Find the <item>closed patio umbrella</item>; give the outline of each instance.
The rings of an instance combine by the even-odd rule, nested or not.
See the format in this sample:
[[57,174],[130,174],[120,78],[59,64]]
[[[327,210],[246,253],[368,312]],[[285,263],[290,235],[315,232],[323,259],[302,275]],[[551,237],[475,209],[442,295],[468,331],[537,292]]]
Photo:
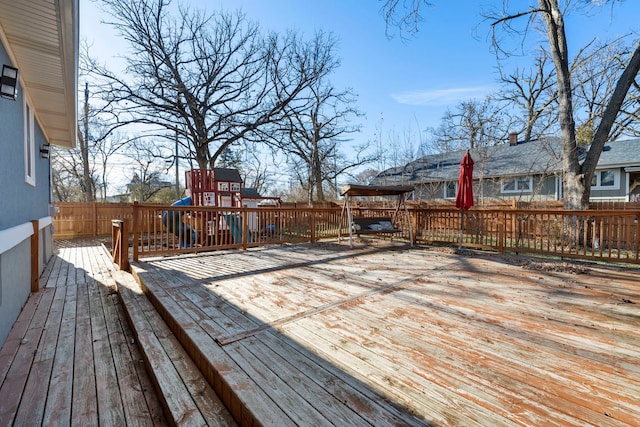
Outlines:
[[464,211],[469,209],[474,205],[473,186],[473,177],[472,179],[474,162],[468,149],[461,161],[461,165],[459,177],[458,189],[456,197],[456,207],[461,210],[459,243],[459,248],[461,248],[462,244],[463,223],[464,217]]

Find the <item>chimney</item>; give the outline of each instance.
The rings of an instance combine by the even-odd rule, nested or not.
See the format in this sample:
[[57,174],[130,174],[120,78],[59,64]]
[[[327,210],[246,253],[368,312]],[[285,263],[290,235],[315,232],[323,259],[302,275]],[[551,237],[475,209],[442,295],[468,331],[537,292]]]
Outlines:
[[509,144],[510,146],[514,146],[518,144],[518,133],[516,132],[510,132],[509,135]]

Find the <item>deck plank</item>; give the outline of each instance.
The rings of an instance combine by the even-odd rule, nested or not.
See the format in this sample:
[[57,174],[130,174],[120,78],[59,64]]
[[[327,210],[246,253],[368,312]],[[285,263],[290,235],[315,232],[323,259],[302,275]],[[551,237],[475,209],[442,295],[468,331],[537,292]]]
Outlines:
[[[297,422],[309,415],[319,424],[331,424],[353,412],[366,423],[376,424],[380,419],[405,425],[515,425],[618,426],[633,425],[640,416],[640,336],[635,319],[640,316],[638,286],[632,270],[589,265],[590,273],[583,276],[570,273],[524,269],[515,259],[496,255],[462,256],[418,248],[385,250],[379,247],[347,249],[340,245],[322,244],[318,245],[289,245],[186,257],[158,258],[139,263],[154,300],[167,313],[180,312],[169,324],[185,328],[188,340],[203,353],[221,350],[236,363],[219,372],[219,383],[230,373],[249,376]],[[329,409],[333,397],[338,403]]]
[[[27,301],[0,350],[0,385],[4,382],[7,374],[13,363],[22,343],[23,342],[40,303],[47,304],[47,299],[53,298],[53,292],[44,291],[32,294]],[[48,297],[42,300],[43,295]]]
[[[116,275],[119,294],[126,304],[128,314],[135,326],[136,334],[144,349],[149,364],[153,369],[159,387],[168,391],[162,394],[166,397],[168,407],[179,425],[195,425],[226,426],[234,425],[233,420],[222,403],[182,348],[133,278],[125,273]],[[198,409],[194,412],[191,408]]]
[[229,410],[236,421],[241,425],[253,425],[256,419],[264,425],[276,425],[280,426],[295,425],[282,409],[256,383],[254,379],[246,375],[242,370],[238,368],[236,363],[214,340],[197,320],[202,316],[201,311],[190,304],[182,305],[174,301],[164,289],[162,278],[157,279],[147,274],[145,270],[132,265],[135,275],[151,293],[156,307],[160,304],[162,317],[173,328],[179,325],[179,330],[174,332],[183,346]]
[[89,295],[88,289],[91,278],[88,278],[84,284],[78,287],[77,296],[76,338],[73,371],[73,384],[74,396],[82,393],[82,398],[72,400],[72,415],[71,424],[79,426],[98,426],[98,411],[94,361],[92,338]]
[[67,283],[62,319],[60,325],[51,375],[43,420],[44,425],[54,425],[69,424],[71,417],[73,377],[73,368],[72,364],[74,355],[75,343],[77,296],[77,287],[74,278]]
[[100,266],[93,266],[92,275],[97,279],[89,284],[90,310],[92,322],[93,351],[95,359],[95,374],[96,380],[99,423],[109,425],[122,425],[126,423],[123,405],[118,387],[117,377],[106,324],[108,318],[105,314],[102,300],[100,280],[104,280]]
[[[66,289],[63,287],[46,292],[52,297],[42,299],[34,316],[33,320],[16,356],[20,363],[14,363],[0,390],[0,425],[11,425],[15,416],[21,413],[20,418],[33,412],[36,420],[40,421],[42,417],[42,409],[46,401],[46,396],[43,392],[42,384],[49,382],[55,353],[55,349]],[[31,411],[20,411],[18,406],[21,401],[23,388],[30,392],[23,401],[25,405],[31,407]],[[11,409],[13,413],[9,418],[5,418],[3,408]],[[2,395],[8,392],[8,396]]]
[[289,339],[285,340],[273,331],[260,334],[260,341],[269,346],[270,350],[277,353],[307,375],[313,381],[322,387],[339,401],[352,408],[357,408],[358,413],[365,419],[361,422],[368,420],[375,420],[375,426],[420,425],[425,425],[424,421],[408,413],[380,394],[372,390],[366,383],[357,381],[334,364],[319,356],[314,352],[309,351],[311,347],[304,347],[301,341],[297,342]]
[[[0,425],[83,425],[147,425],[166,426],[167,422],[134,343],[129,344],[131,333],[118,300],[109,296],[109,280],[115,271],[108,255],[98,243],[86,240],[56,242],[58,249],[43,271],[40,291],[31,294],[0,351]],[[122,395],[129,401],[123,403]]]

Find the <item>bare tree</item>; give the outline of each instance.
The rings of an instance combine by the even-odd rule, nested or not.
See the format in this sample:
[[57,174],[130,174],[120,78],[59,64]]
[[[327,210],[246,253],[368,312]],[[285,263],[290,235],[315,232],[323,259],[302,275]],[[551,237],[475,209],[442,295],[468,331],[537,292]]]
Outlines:
[[281,161],[275,153],[264,152],[259,144],[248,141],[245,141],[244,153],[244,157],[241,171],[245,187],[254,188],[260,194],[268,196],[275,196],[276,186],[276,177]]
[[401,35],[406,33],[412,35],[418,32],[421,19],[420,9],[424,6],[431,6],[431,3],[425,0],[386,0],[381,10],[387,24],[387,33],[389,33],[391,27],[399,28]]
[[506,73],[500,67],[500,78],[503,84],[502,88],[495,97],[495,101],[505,104],[515,111],[511,115],[514,120],[515,131],[526,141],[538,138],[548,133],[551,128],[557,123],[557,116],[554,111],[557,101],[555,74],[553,68],[549,67],[549,54],[541,48],[536,58],[534,67],[527,69],[517,69],[510,73]]
[[[127,191],[130,195],[131,199],[142,202],[149,202],[157,193],[166,188],[171,188],[172,184],[163,180],[163,169],[157,160],[164,157],[162,148],[153,139],[145,138],[135,138],[125,147],[127,148],[126,155],[133,162],[129,169],[131,174],[130,182],[127,185]],[[171,196],[176,196],[173,192]]]
[[[600,121],[607,103],[615,89],[618,77],[628,61],[632,50],[625,42],[625,37],[611,42],[597,44],[584,51],[573,61],[571,70],[573,82],[575,105],[575,109],[579,112],[581,119],[577,129],[578,144],[584,145],[590,144],[595,133],[596,124]],[[640,116],[640,85],[635,79],[627,95],[610,133],[610,139],[614,140],[623,135],[640,136],[639,120]]]
[[73,201],[83,201],[85,194],[82,190],[81,180],[79,179],[78,169],[67,163],[66,158],[61,156],[68,154],[68,151],[52,147],[51,160],[52,186],[53,196],[56,201],[70,202]]
[[112,24],[130,44],[131,50],[126,57],[127,67],[124,75],[118,75],[97,64],[93,64],[94,73],[104,83],[102,95],[117,126],[135,123],[149,125],[164,132],[165,137],[173,138],[176,133],[180,140],[188,142],[199,168],[211,168],[227,147],[251,135],[264,126],[283,119],[286,109],[297,101],[305,89],[336,66],[331,54],[334,41],[321,33],[308,43],[293,31],[284,35],[270,34],[264,38],[256,24],[248,22],[243,14],[219,12],[209,16],[181,5],[174,8],[170,0],[103,0],[107,10],[113,18]]
[[504,111],[500,104],[487,97],[482,101],[472,100],[460,102],[454,111],[448,110],[445,114],[439,127],[434,130],[432,141],[441,151],[450,151],[464,149],[471,149],[486,145],[495,145],[506,141],[511,127],[511,119]]
[[359,131],[360,126],[350,121],[362,115],[354,106],[355,97],[350,90],[339,91],[324,78],[309,86],[308,91],[309,103],[303,108],[286,108],[286,120],[277,127],[272,128],[261,136],[287,156],[301,184],[307,191],[309,204],[314,200],[325,201],[325,183],[330,188],[335,187],[336,178],[347,171],[369,161],[369,157],[361,157],[366,147],[358,147],[356,159],[346,159],[339,151],[339,145],[347,141],[350,135]]
[[51,156],[52,160],[51,164],[54,189],[54,194],[59,201],[94,201],[96,192],[99,185],[99,175],[96,164],[93,160],[96,153],[93,146],[87,141],[85,135],[78,129],[78,146],[72,149],[66,150],[53,148]]
[[[627,95],[640,69],[640,40],[636,41],[627,61],[617,79],[614,89],[606,102],[594,131],[592,139],[584,161],[580,161],[576,138],[576,126],[570,63],[571,62],[565,28],[565,14],[582,7],[595,8],[614,4],[619,0],[605,0],[597,2],[579,2],[555,0],[537,0],[538,6],[532,6],[518,11],[510,10],[511,2],[502,2],[502,10],[486,13],[485,17],[491,22],[493,45],[498,54],[509,54],[509,50],[504,48],[504,39],[499,38],[499,30],[503,30],[506,34],[526,37],[527,33],[541,24],[549,44],[549,52],[553,61],[556,75],[558,99],[558,117],[563,149],[563,184],[564,206],[568,209],[583,209],[588,206],[591,188],[590,183],[605,143],[609,140],[612,129],[623,106]],[[387,0],[383,10],[397,16],[398,6],[406,4],[400,0]],[[419,22],[420,7],[412,7],[401,22]],[[519,28],[515,23],[525,19],[525,25]],[[389,15],[385,15],[390,23]]]
[[560,6],[559,0],[538,0],[539,8],[532,8],[524,12],[510,13],[506,9],[504,15],[496,19],[493,24],[494,29],[501,26],[509,28],[510,21],[524,17],[533,25],[538,18],[542,19],[555,69],[558,92],[558,113],[563,149],[563,184],[564,206],[568,209],[585,209],[589,203],[592,177],[605,144],[609,139],[611,130],[624,102],[626,96],[640,68],[640,43],[638,43],[626,66],[620,75],[613,91],[607,102],[594,133],[584,161],[580,162],[576,136],[576,126],[569,53],[566,35],[564,16],[569,10]]

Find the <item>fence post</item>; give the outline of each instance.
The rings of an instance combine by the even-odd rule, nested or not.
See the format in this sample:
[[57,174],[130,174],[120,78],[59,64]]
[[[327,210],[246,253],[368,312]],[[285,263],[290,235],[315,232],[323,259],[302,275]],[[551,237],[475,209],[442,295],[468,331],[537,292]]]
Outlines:
[[248,235],[249,231],[248,222],[248,215],[246,206],[244,207],[243,207],[241,211],[242,225],[242,247],[245,251],[247,249]]
[[315,209],[311,208],[309,212],[311,217],[310,224],[310,242],[313,243],[316,241],[316,230]]
[[112,220],[112,254],[113,262],[118,265],[120,270],[129,270],[128,255],[128,236],[126,230],[126,222],[123,220]]
[[409,213],[409,217],[411,224],[412,236],[410,236],[412,241],[411,243],[412,245],[416,245],[418,241],[417,235],[418,233],[418,216],[416,211],[412,209],[412,210],[408,211]]
[[39,292],[39,225],[39,220],[32,220],[33,232],[31,236],[30,242],[31,246],[31,292]]
[[133,260],[137,262],[139,254],[139,235],[138,231],[139,223],[138,225],[139,219],[139,206],[137,200],[133,205],[133,224],[132,229],[133,237],[132,241],[133,251]]
[[504,253],[504,249],[506,244],[505,238],[506,240],[506,230],[507,226],[506,221],[507,217],[506,212],[503,211],[501,217],[502,215],[502,221],[499,225],[499,230],[498,228],[499,233],[498,240],[499,238],[498,246],[498,250],[500,254]]
[[93,201],[95,202],[92,202],[92,219],[93,237],[97,237],[98,235],[98,223],[97,206],[97,202]]

